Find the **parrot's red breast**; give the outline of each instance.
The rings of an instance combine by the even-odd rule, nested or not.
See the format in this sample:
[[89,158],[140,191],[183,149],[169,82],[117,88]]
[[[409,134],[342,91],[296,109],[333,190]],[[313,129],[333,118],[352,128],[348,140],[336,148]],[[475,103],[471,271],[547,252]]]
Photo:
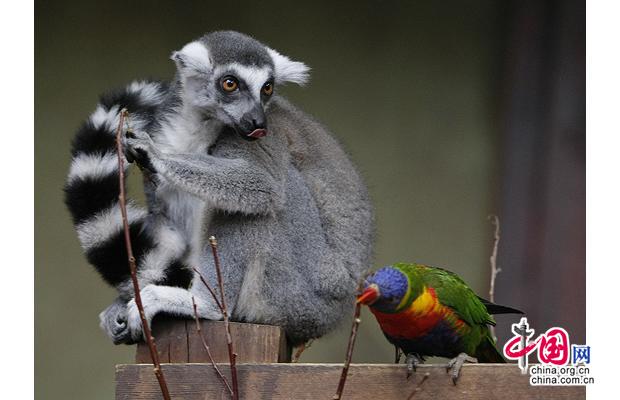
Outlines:
[[459,330],[463,327],[464,322],[458,318],[450,308],[443,306],[438,300],[434,288],[425,288],[422,294],[405,309],[396,313],[383,313],[371,307],[370,310],[374,314],[384,333],[394,338],[412,339],[424,335],[434,328],[439,322],[445,319],[449,320],[454,324],[456,329]]

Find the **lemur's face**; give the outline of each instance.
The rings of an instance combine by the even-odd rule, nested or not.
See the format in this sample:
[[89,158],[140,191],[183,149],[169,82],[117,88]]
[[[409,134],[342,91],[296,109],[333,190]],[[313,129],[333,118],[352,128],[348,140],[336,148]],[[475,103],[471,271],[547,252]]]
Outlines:
[[237,32],[215,32],[186,45],[182,50],[173,53],[172,59],[176,62],[181,86],[183,101],[197,109],[206,120],[215,120],[231,128],[246,140],[255,140],[265,136],[270,132],[267,124],[266,111],[277,85],[289,82],[304,84],[308,77],[309,68],[302,63],[293,61],[253,39]]
[[213,82],[217,112],[217,117],[220,121],[234,129],[238,134],[247,139],[254,140],[266,136],[268,131],[265,109],[274,92],[274,76],[273,67],[269,65],[259,66],[247,66],[234,63],[214,68]]

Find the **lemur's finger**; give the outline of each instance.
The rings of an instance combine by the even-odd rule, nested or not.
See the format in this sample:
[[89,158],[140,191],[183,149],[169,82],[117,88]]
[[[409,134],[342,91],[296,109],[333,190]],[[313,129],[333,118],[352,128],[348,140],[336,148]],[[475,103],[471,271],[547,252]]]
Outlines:
[[124,153],[126,159],[128,163],[133,163],[135,162],[135,158],[130,149],[125,148]]
[[[128,150],[129,155],[128,160],[129,162],[135,162],[141,169],[146,170],[152,173],[156,173],[157,172],[154,167],[146,150],[139,148],[133,148],[129,147]],[[131,156],[131,161],[129,161],[129,157]]]

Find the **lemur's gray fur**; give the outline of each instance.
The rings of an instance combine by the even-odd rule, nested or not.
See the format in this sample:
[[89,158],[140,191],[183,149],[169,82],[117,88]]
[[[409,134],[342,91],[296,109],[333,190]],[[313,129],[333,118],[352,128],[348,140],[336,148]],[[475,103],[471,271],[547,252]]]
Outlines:
[[323,126],[269,89],[288,82],[304,84],[309,70],[303,63],[295,62],[246,35],[230,31],[209,33],[172,54],[178,70],[173,83],[135,82],[120,92],[105,98],[79,132],[73,144],[73,160],[66,187],[66,201],[72,213],[80,241],[90,262],[119,290],[119,298],[100,315],[101,326],[115,343],[139,341],[143,334],[128,274],[117,200],[118,169],[112,141],[121,108],[128,107],[132,131],[126,139],[127,159],[142,165],[149,212],[129,203],[129,217],[139,269],[139,278],[147,319],[161,312],[188,317],[193,316],[192,295],[196,299],[200,318],[221,319],[220,313],[206,289],[190,269],[196,266],[208,281],[216,282],[213,261],[206,239],[210,234],[218,237],[228,304],[234,320],[281,325],[294,345],[322,335],[334,328],[351,307],[357,280],[370,265],[373,225],[372,209],[364,183],[343,150]]

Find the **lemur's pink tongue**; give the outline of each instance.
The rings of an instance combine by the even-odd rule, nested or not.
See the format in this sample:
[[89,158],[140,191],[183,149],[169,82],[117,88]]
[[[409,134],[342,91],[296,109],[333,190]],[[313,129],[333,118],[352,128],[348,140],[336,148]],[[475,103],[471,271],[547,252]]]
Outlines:
[[255,130],[248,134],[246,135],[249,137],[257,138],[261,138],[267,135],[267,130],[265,129],[255,129]]

